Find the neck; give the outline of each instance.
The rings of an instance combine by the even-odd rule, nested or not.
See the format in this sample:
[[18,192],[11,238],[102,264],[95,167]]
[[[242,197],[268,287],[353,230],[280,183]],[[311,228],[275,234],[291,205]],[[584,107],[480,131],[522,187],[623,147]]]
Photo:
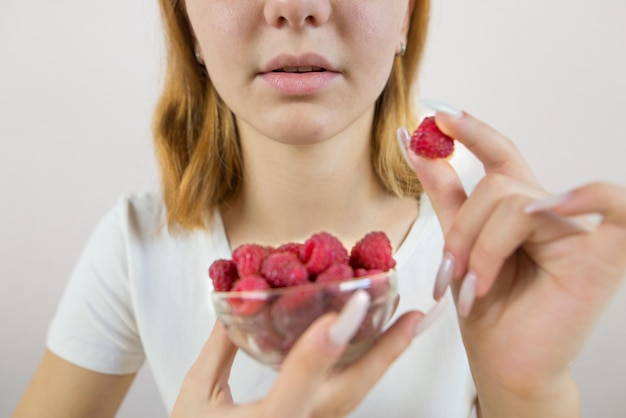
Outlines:
[[[247,242],[254,242],[270,245],[278,245],[291,241],[301,242],[314,233],[324,231],[334,234],[349,247],[369,231],[375,229],[389,229],[386,218],[398,199],[390,195],[381,185],[372,168],[370,146],[371,118],[366,123],[357,122],[339,134],[322,142],[310,144],[286,144],[240,129],[245,167],[242,194],[228,207],[221,208],[229,240],[232,248]],[[410,215],[413,220],[417,210],[413,201],[414,210]],[[405,224],[402,231],[407,229]]]

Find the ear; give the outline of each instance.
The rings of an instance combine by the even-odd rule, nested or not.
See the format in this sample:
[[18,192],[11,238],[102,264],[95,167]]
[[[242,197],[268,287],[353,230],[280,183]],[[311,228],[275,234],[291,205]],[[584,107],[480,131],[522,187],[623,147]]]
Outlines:
[[413,13],[415,5],[415,0],[409,0],[409,2],[407,6],[407,10],[405,16],[402,27],[402,31],[401,33],[403,37],[403,40],[406,45],[407,41],[407,38],[411,23]]

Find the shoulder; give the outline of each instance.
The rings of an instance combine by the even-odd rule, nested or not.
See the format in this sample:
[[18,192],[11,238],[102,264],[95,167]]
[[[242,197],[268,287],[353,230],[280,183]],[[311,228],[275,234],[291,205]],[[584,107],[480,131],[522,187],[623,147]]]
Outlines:
[[155,225],[160,225],[164,223],[166,219],[166,209],[163,199],[160,194],[152,192],[145,192],[141,193],[134,193],[128,194],[119,198],[113,211],[117,212],[117,216],[133,221],[137,221],[147,226],[148,223]]
[[111,229],[115,229],[127,236],[134,236],[139,237],[148,235],[153,236],[158,235],[163,229],[167,229],[166,222],[166,210],[164,202],[161,196],[156,193],[142,192],[144,193],[133,193],[121,196],[101,221],[101,226]]

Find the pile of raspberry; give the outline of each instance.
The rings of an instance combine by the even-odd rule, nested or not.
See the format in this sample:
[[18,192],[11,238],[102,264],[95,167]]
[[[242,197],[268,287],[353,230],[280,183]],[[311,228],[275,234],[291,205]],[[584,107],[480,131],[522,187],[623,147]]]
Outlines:
[[315,283],[326,283],[347,280],[388,271],[395,266],[390,241],[384,232],[376,231],[369,233],[354,245],[349,254],[337,237],[325,232],[315,234],[303,243],[288,243],[275,248],[253,244],[244,244],[235,249],[232,254],[232,259],[219,259],[210,266],[209,273],[215,291],[223,292],[236,291],[247,291],[294,286]]
[[[377,231],[369,233],[356,243],[349,253],[335,236],[324,232],[313,235],[303,243],[288,243],[275,248],[252,244],[246,244],[234,249],[231,259],[221,259],[214,262],[208,270],[215,292],[242,292],[286,288],[290,290],[267,298],[257,298],[234,294],[228,300],[232,314],[240,318],[245,317],[256,345],[263,350],[276,350],[287,351],[301,334],[316,318],[329,311],[339,311],[349,297],[349,293],[339,291],[329,284],[364,277],[370,277],[394,269],[395,263],[389,238],[382,232]],[[373,316],[368,314],[353,341],[370,336],[381,329],[384,324],[373,324]],[[385,279],[374,282],[367,290],[373,301],[388,291],[389,283]],[[329,286],[306,286],[321,283]],[[386,309],[382,306],[373,309]]]

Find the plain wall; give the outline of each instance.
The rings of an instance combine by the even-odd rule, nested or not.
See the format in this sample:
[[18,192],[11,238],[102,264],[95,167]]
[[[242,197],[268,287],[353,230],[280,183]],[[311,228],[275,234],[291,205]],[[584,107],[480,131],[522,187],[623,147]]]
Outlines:
[[[75,0],[43,1],[1,0],[0,11],[0,416],[9,416],[32,375],[43,352],[46,329],[74,263],[94,225],[119,197],[127,192],[157,189],[158,180],[150,134],[151,117],[163,73],[162,39],[156,0],[115,0],[94,3]],[[621,0],[529,0],[525,2],[434,0],[431,35],[421,78],[421,96],[443,100],[472,112],[515,140],[549,191],[562,192],[575,185],[599,179],[626,184],[626,77],[626,3]],[[622,287],[605,312],[572,370],[582,392],[584,416],[613,418],[626,411],[626,329],[626,285]],[[143,368],[123,405],[119,417],[166,417],[148,369]]]

